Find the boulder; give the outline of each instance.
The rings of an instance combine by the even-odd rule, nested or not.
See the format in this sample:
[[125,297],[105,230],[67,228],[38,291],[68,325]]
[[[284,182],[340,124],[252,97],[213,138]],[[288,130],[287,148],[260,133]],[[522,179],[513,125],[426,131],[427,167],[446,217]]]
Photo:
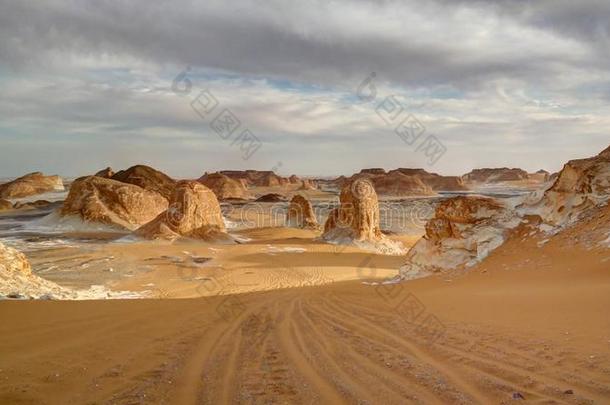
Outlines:
[[0,185],[0,198],[21,198],[52,191],[61,191],[65,189],[61,177],[57,176],[46,176],[40,172],[35,172],[26,175],[4,184]]
[[294,175],[291,175],[289,178],[289,182],[292,184],[298,184],[302,181],[301,180],[298,176]]
[[434,217],[427,222],[425,228],[425,236],[416,243],[408,253],[406,264],[401,267],[401,275],[406,278],[415,278],[435,272],[449,270],[464,266],[470,266],[481,260],[503,243],[508,234],[509,230],[517,226],[522,220],[512,210],[494,199],[482,197],[471,197],[459,196],[441,202],[436,208]]
[[108,167],[104,169],[99,171],[94,175],[96,176],[106,178],[111,178],[113,177],[115,173],[111,167]]
[[200,177],[197,181],[212,190],[216,195],[219,200],[236,199],[245,199],[249,197],[249,194],[241,181],[234,179],[220,173],[213,173],[209,174],[207,173]]
[[197,181],[179,181],[176,186],[170,200],[169,208],[150,222],[139,228],[135,233],[139,236],[151,239],[165,239],[172,240],[182,237],[207,240],[231,240],[226,233],[219,203],[214,192]]
[[158,193],[154,191],[150,191],[136,185],[95,176],[81,177],[74,181],[60,211],[61,217],[76,216],[86,222],[100,223],[128,230],[133,230],[153,219],[168,208],[168,201]]
[[391,241],[382,234],[379,223],[380,215],[377,195],[372,183],[367,179],[359,178],[344,187],[340,194],[340,205],[331,212],[325,224],[322,238],[330,243],[349,244],[355,244],[364,248],[369,248],[383,253],[396,254],[402,254],[402,247],[399,243]]
[[319,229],[319,226],[311,204],[304,196],[297,194],[291,199],[286,216],[286,222],[288,226],[292,227],[310,229]]
[[176,181],[165,174],[148,166],[142,165],[136,165],[124,170],[119,171],[112,176],[111,179],[125,183],[136,185],[146,190],[156,192],[161,195],[168,201],[171,197]]

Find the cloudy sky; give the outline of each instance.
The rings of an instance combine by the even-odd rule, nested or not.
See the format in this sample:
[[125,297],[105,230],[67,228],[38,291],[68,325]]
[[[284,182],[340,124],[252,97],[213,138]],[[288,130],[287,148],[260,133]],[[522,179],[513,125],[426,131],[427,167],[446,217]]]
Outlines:
[[[568,159],[593,155],[610,144],[610,2],[599,0],[484,1],[278,0],[69,1],[0,0],[0,178],[35,170],[71,176],[93,172],[109,165],[117,169],[138,163],[148,163],[176,177],[196,177],[206,170],[255,168],[310,175],[349,174],[363,167],[420,167],[446,174],[461,174],[475,167],[519,166],[529,170],[557,170]],[[218,132],[212,121],[221,122],[228,112],[240,123],[233,133]],[[408,115],[412,137],[406,142],[393,130]],[[432,138],[445,154],[426,154]]]

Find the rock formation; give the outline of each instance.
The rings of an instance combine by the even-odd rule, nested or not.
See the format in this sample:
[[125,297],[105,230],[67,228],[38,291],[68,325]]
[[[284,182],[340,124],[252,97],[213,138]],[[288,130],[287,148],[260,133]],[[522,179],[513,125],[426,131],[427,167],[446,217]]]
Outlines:
[[313,229],[318,229],[319,226],[311,204],[304,196],[297,194],[291,199],[286,216],[286,220],[287,226],[300,228]]
[[10,201],[6,200],[0,198],[0,211],[7,210],[9,210],[13,208],[13,204]]
[[54,283],[43,279],[33,274],[29,263],[25,255],[12,248],[0,243],[0,297],[17,298],[28,298],[57,297],[64,296],[67,292],[67,290]]
[[396,171],[394,172],[378,176],[363,175],[359,174],[356,178],[367,178],[373,185],[377,194],[387,196],[398,196],[433,195],[436,193],[417,176],[406,175]]
[[165,199],[170,200],[176,181],[165,174],[148,166],[142,165],[137,165],[118,172],[113,175],[110,179],[126,183],[136,185],[147,190],[156,192],[163,196]]
[[35,200],[37,201],[29,202],[19,202],[21,201],[16,202],[13,206],[14,209],[38,209],[47,207],[52,204],[50,201],[44,200]]
[[136,185],[103,178],[95,176],[89,176],[77,179],[73,183],[67,198],[64,202],[60,212],[61,217],[76,216],[86,222],[100,223],[128,230],[133,230],[155,218],[160,213],[166,210],[169,202],[157,192],[147,190]]
[[96,176],[106,178],[112,178],[112,175],[113,177],[115,173],[111,167],[108,167],[104,169],[99,171],[94,175]]
[[426,170],[419,168],[412,169],[410,168],[399,168],[389,172],[390,175],[394,172],[398,172],[410,176],[417,176],[422,182],[430,187],[434,191],[463,191],[468,189],[463,180],[460,176],[444,176],[434,173],[427,172]]
[[225,231],[225,227],[219,203],[214,192],[197,181],[179,181],[176,186],[172,195],[168,210],[158,215],[155,219],[136,230],[136,235],[152,239],[167,239],[172,240],[182,237],[209,240],[231,240]]
[[519,208],[526,214],[539,215],[544,223],[553,226],[561,226],[568,225],[578,220],[585,212],[606,202],[610,199],[610,146],[596,156],[584,159],[572,160],[565,164],[551,187],[545,191],[531,194]]
[[527,172],[518,168],[505,168],[489,168],[475,169],[468,173],[462,176],[463,180],[467,182],[480,183],[494,183],[512,181],[527,180],[529,176]]
[[316,188],[316,187],[312,180],[308,179],[303,179],[299,188],[299,190],[315,190]]
[[292,184],[298,184],[302,181],[301,180],[298,176],[294,175],[291,175],[289,178],[289,182]]
[[280,194],[274,193],[270,193],[261,196],[256,199],[255,202],[284,202],[286,201],[286,197]]
[[220,173],[213,173],[209,174],[207,173],[200,177],[197,181],[204,185],[213,191],[219,200],[236,199],[246,199],[249,197],[249,193],[243,185],[241,181],[234,179]]
[[220,173],[236,180],[244,180],[248,186],[267,187],[275,187],[290,184],[291,179],[279,176],[272,171],[267,171],[247,170],[243,171],[229,170],[225,171],[221,171]]
[[0,198],[21,198],[52,191],[61,191],[65,189],[61,177],[57,176],[46,176],[40,172],[35,172],[26,175],[4,184],[0,185]]
[[518,225],[521,221],[515,212],[493,199],[482,197],[468,197],[460,196],[443,201],[437,206],[434,217],[426,223],[425,236],[416,243],[408,253],[406,264],[401,267],[401,277],[412,278],[435,272],[457,268],[464,265],[468,266],[474,264],[485,257],[490,252],[502,244],[509,230]]
[[402,253],[402,246],[386,238],[381,231],[379,221],[380,217],[378,200],[375,189],[369,180],[360,178],[355,180],[343,188],[340,194],[340,206],[331,211],[324,227],[323,239],[333,243],[348,244],[353,243],[364,248],[370,248],[384,253],[397,254]]

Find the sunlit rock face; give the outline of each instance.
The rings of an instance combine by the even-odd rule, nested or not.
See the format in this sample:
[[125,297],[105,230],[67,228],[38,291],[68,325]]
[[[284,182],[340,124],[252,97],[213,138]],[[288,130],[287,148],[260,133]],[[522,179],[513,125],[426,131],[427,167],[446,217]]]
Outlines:
[[220,206],[215,194],[208,188],[196,181],[179,181],[176,186],[172,195],[168,209],[154,219],[137,230],[135,235],[151,239],[167,239],[172,240],[182,237],[207,240],[230,240],[226,232]]
[[309,229],[318,229],[319,225],[316,218],[310,201],[301,195],[296,194],[292,199],[288,208],[286,219],[287,226]]
[[4,184],[0,185],[0,198],[8,199],[15,198],[21,198],[43,193],[54,191],[61,191],[65,189],[61,177],[57,176],[46,176],[40,172],[35,172],[26,175]]
[[150,191],[135,185],[95,176],[89,176],[77,179],[72,184],[68,195],[60,211],[60,217],[75,217],[87,223],[97,223],[128,230],[133,230],[153,219],[168,208],[168,200],[155,191]]

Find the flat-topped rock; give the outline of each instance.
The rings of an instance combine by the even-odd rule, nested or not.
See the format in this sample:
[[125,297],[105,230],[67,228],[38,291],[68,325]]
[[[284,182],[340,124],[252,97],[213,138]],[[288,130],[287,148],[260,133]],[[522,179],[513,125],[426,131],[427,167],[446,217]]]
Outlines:
[[8,199],[28,197],[34,195],[48,192],[65,190],[61,177],[57,176],[46,176],[40,172],[34,172],[18,178],[10,182],[0,185],[0,198]]

